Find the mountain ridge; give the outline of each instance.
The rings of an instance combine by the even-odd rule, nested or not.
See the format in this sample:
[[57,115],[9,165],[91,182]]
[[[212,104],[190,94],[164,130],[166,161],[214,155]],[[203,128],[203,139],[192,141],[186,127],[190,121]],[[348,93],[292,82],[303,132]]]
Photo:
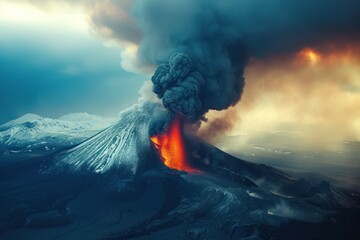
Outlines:
[[12,150],[31,152],[33,148],[43,148],[49,150],[55,146],[68,146],[76,144],[94,135],[112,124],[116,121],[116,118],[103,118],[103,117],[86,113],[71,113],[56,119],[44,117],[34,114],[26,114],[18,118],[8,122],[0,126],[0,147]]

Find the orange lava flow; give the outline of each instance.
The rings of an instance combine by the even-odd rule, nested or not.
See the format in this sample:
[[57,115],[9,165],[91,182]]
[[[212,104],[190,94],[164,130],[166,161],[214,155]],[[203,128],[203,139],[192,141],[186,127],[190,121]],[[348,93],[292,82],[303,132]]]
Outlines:
[[167,167],[174,169],[187,171],[190,172],[195,170],[189,166],[187,162],[182,133],[182,128],[181,123],[179,118],[175,118],[170,125],[166,133],[160,133],[162,134],[151,136],[151,140],[160,155],[162,160]]

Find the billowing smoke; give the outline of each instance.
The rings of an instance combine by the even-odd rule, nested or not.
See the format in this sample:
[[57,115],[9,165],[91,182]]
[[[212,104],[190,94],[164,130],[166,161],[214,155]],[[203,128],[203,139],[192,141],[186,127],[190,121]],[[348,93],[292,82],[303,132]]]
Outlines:
[[[324,41],[333,43],[341,40],[360,39],[360,17],[359,12],[360,2],[352,0],[314,0],[310,1],[286,0],[228,0],[224,1],[216,0],[101,0],[95,0],[94,7],[91,12],[91,19],[97,31],[104,36],[120,42],[127,42],[138,46],[137,57],[137,66],[144,65],[157,65],[161,63],[167,63],[171,54],[175,52],[193,53],[191,57],[201,61],[202,70],[208,66],[217,66],[230,56],[238,57],[244,47],[252,56],[260,57],[267,56],[274,54],[296,52],[305,46],[321,45]],[[217,56],[223,57],[219,59],[211,58]]]
[[203,1],[176,1],[137,1],[134,7],[134,15],[138,21],[143,37],[139,47],[138,56],[139,61],[144,63],[148,62],[157,65],[152,81],[154,85],[153,90],[162,101],[164,106],[172,113],[179,114],[191,121],[198,121],[210,109],[220,110],[225,109],[234,104],[240,99],[244,84],[243,71],[247,58],[247,54],[242,44],[241,35],[235,31],[232,22],[220,14],[213,5],[204,13],[202,8],[208,4]]
[[[157,68],[152,78],[153,86],[153,90],[162,101],[165,108],[169,109],[173,113],[179,114],[193,121],[197,120],[206,112],[210,109],[220,109],[225,108],[239,99],[243,84],[237,84],[238,87],[236,87],[235,77],[227,80],[224,76],[223,83],[231,85],[231,88],[224,88],[218,80],[207,76],[204,77],[199,71],[197,71],[189,55],[182,53],[175,53],[169,57],[169,63],[160,64]],[[212,101],[215,96],[220,102]],[[215,84],[216,88],[210,88],[210,86]]]
[[360,6],[360,1],[344,0],[315,0],[308,2],[293,0],[229,0],[225,1],[215,0],[148,0],[124,1],[108,0],[97,2],[93,15],[93,22],[99,33],[123,43],[128,43],[135,56],[132,60],[136,59],[133,65],[140,67],[151,66],[156,69],[152,81],[154,85],[153,90],[162,101],[164,106],[173,113],[180,114],[192,121],[198,121],[209,109],[222,110],[239,102],[244,86],[244,79],[243,74],[245,65],[249,56],[259,58],[275,54],[296,52],[305,46],[319,46],[325,42],[337,43],[352,39],[359,39],[360,17],[358,10]]

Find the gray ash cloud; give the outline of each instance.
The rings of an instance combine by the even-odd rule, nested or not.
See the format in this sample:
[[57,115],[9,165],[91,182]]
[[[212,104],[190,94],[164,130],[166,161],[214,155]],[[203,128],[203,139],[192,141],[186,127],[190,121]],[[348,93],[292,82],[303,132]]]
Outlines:
[[349,0],[315,0],[311,1],[283,0],[229,0],[225,1],[215,0],[150,0],[124,1],[108,0],[101,10],[111,8],[111,11],[94,11],[93,18],[94,25],[102,32],[111,33],[106,36],[123,42],[139,45],[136,61],[136,66],[155,66],[156,70],[152,80],[154,84],[154,91],[162,101],[164,106],[172,112],[182,115],[192,121],[197,121],[210,109],[220,110],[225,109],[237,103],[241,97],[245,82],[243,74],[249,56],[260,58],[275,54],[291,53],[297,51],[306,46],[314,46],[318,47],[325,42],[337,43],[350,40],[355,41],[360,39],[360,2]]
[[205,82],[204,78],[201,73],[193,69],[193,65],[189,56],[183,53],[176,53],[171,56],[168,63],[159,65],[156,70],[152,78],[153,86],[153,90],[162,101],[163,105],[172,112],[184,116],[189,119],[194,120],[198,119],[204,113],[204,105],[202,102],[202,89]]

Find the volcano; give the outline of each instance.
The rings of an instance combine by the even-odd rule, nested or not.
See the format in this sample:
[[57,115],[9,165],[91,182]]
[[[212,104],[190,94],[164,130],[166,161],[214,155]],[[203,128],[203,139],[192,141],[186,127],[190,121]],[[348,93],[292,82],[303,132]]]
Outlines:
[[186,165],[175,166],[166,162],[163,157],[161,148],[175,139],[177,143],[179,130],[178,122],[173,122],[165,132],[166,136],[157,135],[157,140],[148,130],[157,109],[153,108],[136,107],[123,113],[120,121],[76,146],[45,157],[30,159],[0,167],[1,190],[0,239],[212,239],[341,239],[344,232],[357,235],[356,224],[359,219],[359,210],[353,207],[357,204],[346,195],[326,182],[315,184],[303,179],[297,179],[277,169],[264,165],[251,163],[234,157],[192,135],[184,135],[181,147]]

